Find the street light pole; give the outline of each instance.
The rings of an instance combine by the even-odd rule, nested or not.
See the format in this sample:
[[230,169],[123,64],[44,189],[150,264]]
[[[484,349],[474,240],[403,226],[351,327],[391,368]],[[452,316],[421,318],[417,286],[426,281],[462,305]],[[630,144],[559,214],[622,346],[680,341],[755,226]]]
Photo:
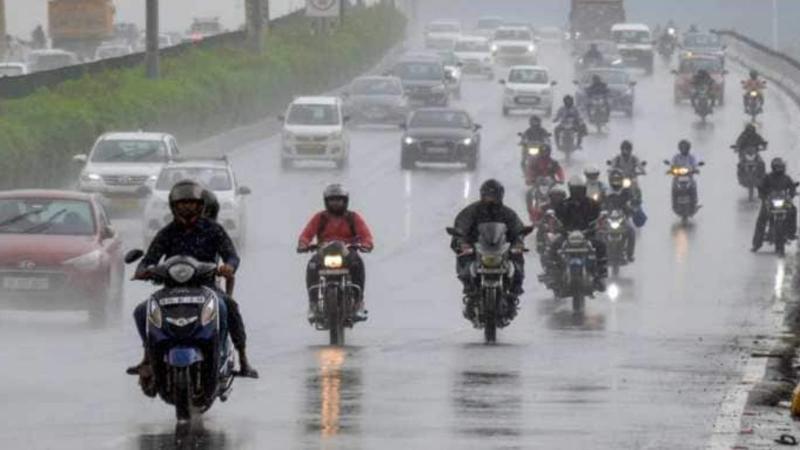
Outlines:
[[158,79],[160,75],[159,46],[159,4],[158,0],[146,0],[146,74],[149,79]]
[[0,60],[4,60],[7,55],[8,47],[9,43],[6,38],[7,33],[6,32],[5,7],[5,0],[0,0]]
[[778,0],[773,0],[772,4],[773,14],[773,21],[772,25],[773,37],[773,48],[775,51],[779,51],[779,27],[778,4]]

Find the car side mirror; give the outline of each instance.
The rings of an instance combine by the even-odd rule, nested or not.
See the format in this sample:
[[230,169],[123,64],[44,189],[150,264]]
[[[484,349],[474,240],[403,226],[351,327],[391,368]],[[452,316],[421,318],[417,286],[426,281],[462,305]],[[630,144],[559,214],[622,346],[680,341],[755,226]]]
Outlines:
[[400,129],[405,130],[407,130],[407,124],[404,122],[398,125]]
[[506,80],[502,79],[497,82],[502,85],[506,85]]
[[671,162],[667,160],[663,160],[663,163],[666,165],[670,166],[671,164]]
[[606,163],[606,165],[610,166],[612,165],[612,161],[611,160],[607,160]]
[[705,166],[705,162],[704,161],[700,161],[698,164],[698,166]]
[[144,252],[140,249],[133,249],[126,253],[124,257],[124,261],[126,264],[130,264],[135,262],[142,258],[144,256]]
[[350,122],[351,120],[351,116],[347,115],[343,117],[343,122],[346,123]]
[[554,86],[558,84],[558,81],[554,81],[556,80],[550,82],[551,87],[552,86]]
[[478,124],[474,124],[473,127],[474,130],[477,131],[481,129],[482,127],[482,125]]
[[238,191],[239,194],[242,195],[250,195],[252,192],[250,188],[246,186],[241,186]]
[[101,228],[100,233],[100,238],[101,240],[105,240],[113,238],[115,235],[115,231],[110,226],[106,225]]
[[647,165],[647,161],[640,161],[640,163],[642,166],[646,166]]
[[88,156],[85,154],[76,154],[78,155],[74,155],[72,159],[73,159],[74,162],[82,163],[86,163],[88,159]]

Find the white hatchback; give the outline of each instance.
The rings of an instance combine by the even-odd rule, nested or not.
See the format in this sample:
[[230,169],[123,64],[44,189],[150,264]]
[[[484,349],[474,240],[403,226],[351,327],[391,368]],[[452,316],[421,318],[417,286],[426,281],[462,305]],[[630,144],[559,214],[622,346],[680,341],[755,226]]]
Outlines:
[[290,167],[294,161],[308,160],[313,161],[327,161],[334,162],[338,168],[344,168],[347,164],[349,159],[350,139],[344,123],[349,119],[343,115],[342,100],[338,97],[298,97],[288,107],[285,114],[278,117],[283,123],[281,161],[283,169]]
[[492,46],[493,53],[497,62],[505,65],[526,64],[537,64],[538,56],[538,50],[533,32],[529,28],[522,26],[504,26],[499,28],[494,32]]
[[494,58],[491,50],[491,46],[488,39],[480,36],[463,36],[457,42],[455,46],[455,55],[462,64],[461,71],[465,74],[477,74],[485,76],[490,80],[494,78]]
[[512,110],[543,110],[548,117],[552,115],[554,102],[553,86],[558,83],[551,79],[547,68],[540,66],[512,66],[509,71],[508,78],[499,81],[505,86],[502,104],[502,111],[504,116],[508,115]]

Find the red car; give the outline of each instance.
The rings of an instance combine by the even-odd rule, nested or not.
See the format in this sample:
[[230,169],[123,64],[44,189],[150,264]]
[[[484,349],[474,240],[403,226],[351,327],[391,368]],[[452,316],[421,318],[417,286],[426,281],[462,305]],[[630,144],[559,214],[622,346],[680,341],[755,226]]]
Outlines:
[[714,81],[714,85],[713,92],[717,102],[720,106],[724,103],[725,81],[725,76],[728,72],[724,68],[723,61],[719,57],[706,55],[692,55],[680,58],[678,70],[672,72],[676,75],[674,87],[674,102],[677,104],[684,100],[689,100],[692,95],[692,79],[697,72],[704,68],[708,72]]
[[95,195],[76,192],[45,190],[0,191],[0,308],[26,310],[87,310],[92,320],[104,321],[110,314],[119,312],[123,303],[124,266],[121,240],[111,226],[103,207]]

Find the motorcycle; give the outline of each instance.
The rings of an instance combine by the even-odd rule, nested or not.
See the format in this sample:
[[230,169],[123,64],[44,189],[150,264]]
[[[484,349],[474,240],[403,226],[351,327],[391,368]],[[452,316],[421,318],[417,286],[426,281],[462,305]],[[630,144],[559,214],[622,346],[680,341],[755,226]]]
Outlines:
[[646,175],[645,168],[648,162],[644,161],[640,161],[638,166],[637,166],[632,173],[630,170],[624,170],[620,167],[614,167],[612,160],[607,160],[606,163],[609,168],[609,172],[616,170],[621,171],[624,177],[623,182],[623,188],[630,189],[633,195],[635,204],[642,204],[643,195],[637,177]]
[[[516,304],[512,303],[513,297],[509,293],[510,281],[514,276],[516,268],[510,257],[512,253],[523,252],[528,250],[512,248],[506,238],[508,229],[504,223],[485,223],[478,226],[478,240],[476,244],[468,253],[474,253],[476,257],[470,268],[471,275],[478,283],[478,301],[471,301],[466,297],[467,308],[474,308],[473,314],[475,327],[483,328],[486,342],[491,343],[495,342],[497,328],[503,328],[508,325],[516,314]],[[451,236],[459,238],[466,238],[465,233],[458,229],[449,227],[445,230]],[[533,231],[533,227],[524,227],[522,232],[524,237]]]
[[[675,166],[669,161],[665,160],[664,163],[670,167],[667,174],[673,176],[672,191],[672,210],[681,218],[684,223],[688,221],[689,218],[694,216],[699,209],[697,198],[697,186],[694,176],[700,172],[689,167],[679,166]],[[701,161],[697,164],[703,167],[705,163]]]
[[517,133],[522,139],[519,144],[521,149],[521,167],[525,175],[527,166],[529,160],[534,159],[540,154],[542,146],[548,143],[546,142],[530,142],[526,140],[523,133]]
[[751,121],[755,123],[757,116],[763,112],[764,99],[763,95],[759,90],[755,89],[751,89],[745,93],[744,100],[745,109],[745,113],[751,117]]
[[532,181],[533,185],[529,189],[526,195],[526,202],[530,220],[534,227],[539,223],[544,213],[543,206],[549,202],[549,198],[548,195],[550,190],[556,183],[552,177],[540,176],[536,180]]
[[330,345],[342,347],[345,343],[345,328],[352,328],[359,319],[356,315],[359,306],[358,301],[362,294],[359,286],[351,281],[350,269],[347,265],[347,257],[351,251],[368,252],[364,247],[339,241],[332,241],[319,245],[312,245],[300,252],[317,252],[318,258],[322,266],[319,270],[319,283],[309,288],[311,294],[317,297],[317,309],[320,313],[320,319],[314,322],[315,328],[320,331],[328,331]]
[[612,271],[612,275],[617,276],[619,273],[620,267],[628,264],[626,228],[628,225],[628,218],[624,211],[620,209],[615,209],[610,211],[604,211],[601,215],[598,222],[598,227],[599,235],[606,245],[607,249],[607,256],[608,264]]
[[696,89],[692,97],[692,104],[696,113],[704,123],[706,121],[707,116],[713,114],[713,96],[710,90],[707,86],[704,86]]
[[589,97],[587,105],[587,115],[590,123],[596,127],[598,133],[602,132],[604,127],[608,124],[610,117],[610,112],[607,100],[604,96],[594,95]]
[[594,275],[597,262],[595,249],[583,231],[573,231],[568,233],[557,252],[561,269],[560,278],[554,287],[554,293],[559,298],[571,297],[574,314],[583,314],[585,307],[586,297],[592,297],[595,291],[594,286]]
[[605,195],[605,189],[603,185],[599,180],[595,181],[587,180],[587,194],[589,198],[590,198],[599,204],[603,202]]
[[658,50],[659,54],[662,58],[665,63],[668,63],[672,58],[676,48],[676,44],[674,38],[672,36],[668,39],[662,39],[659,41]]
[[577,150],[578,136],[580,125],[574,117],[568,117],[561,123],[561,129],[557,141],[557,148],[565,154],[566,161],[569,161],[573,152]]
[[793,193],[778,191],[770,194],[765,201],[768,214],[767,229],[766,227],[765,241],[774,245],[776,253],[781,256],[785,256],[785,247],[789,237],[788,223],[790,214],[794,213],[792,206]]
[[751,202],[755,197],[755,192],[757,188],[766,174],[766,164],[760,156],[759,152],[764,150],[765,146],[739,148],[736,144],[730,147],[739,154],[739,162],[737,166],[737,176],[739,184],[748,190],[748,198]]
[[[162,263],[148,269],[149,274],[148,280],[164,287],[151,295],[147,302],[147,322],[145,347],[152,365],[156,391],[163,401],[175,407],[176,416],[179,421],[186,421],[208,410],[216,399],[227,401],[235,376],[232,343],[229,337],[221,335],[219,310],[222,299],[216,291],[206,286],[209,280],[214,280],[217,273],[217,264],[202,263],[191,257],[178,255],[167,259]],[[140,259],[144,253],[140,250],[132,250],[125,256],[125,263],[130,264]]]

